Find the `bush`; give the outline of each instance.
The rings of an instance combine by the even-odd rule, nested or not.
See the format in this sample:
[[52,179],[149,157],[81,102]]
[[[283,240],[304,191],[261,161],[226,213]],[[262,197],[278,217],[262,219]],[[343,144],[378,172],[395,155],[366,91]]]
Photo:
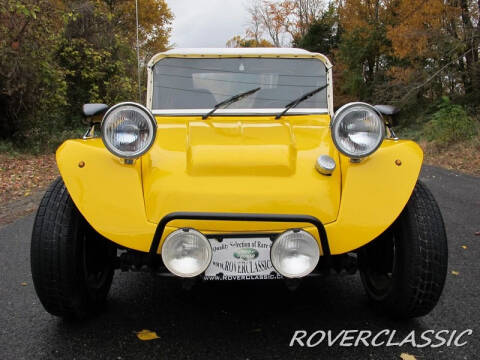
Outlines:
[[424,131],[426,137],[429,141],[433,141],[439,145],[447,145],[461,141],[468,140],[475,136],[478,132],[477,122],[469,116],[463,107],[459,105],[452,104],[447,97],[443,97],[438,109],[430,116],[430,120],[425,124]]
[[61,126],[41,127],[36,127],[31,129],[24,135],[15,139],[0,139],[0,154],[8,154],[12,155],[25,154],[33,154],[35,155],[51,153],[55,152],[60,145],[66,140],[71,139],[77,139],[81,138],[88,128],[79,121],[76,125],[70,129],[59,127]]
[[16,148],[12,141],[0,139],[0,154],[6,154],[15,155],[18,153]]

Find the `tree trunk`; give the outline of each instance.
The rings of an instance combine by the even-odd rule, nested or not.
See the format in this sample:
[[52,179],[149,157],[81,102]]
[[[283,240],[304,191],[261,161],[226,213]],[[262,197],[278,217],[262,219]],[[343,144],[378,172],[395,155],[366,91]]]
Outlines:
[[460,0],[461,10],[461,15],[464,27],[464,38],[465,46],[466,50],[472,49],[465,56],[466,61],[467,79],[467,83],[464,84],[466,93],[469,94],[474,91],[478,90],[478,84],[475,80],[474,67],[475,69],[475,53],[478,52],[478,42],[475,37],[474,30],[468,6],[468,0]]

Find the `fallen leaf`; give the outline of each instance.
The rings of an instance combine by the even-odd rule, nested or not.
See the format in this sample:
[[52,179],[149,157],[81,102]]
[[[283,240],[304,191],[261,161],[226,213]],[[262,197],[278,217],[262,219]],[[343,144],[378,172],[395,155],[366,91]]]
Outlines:
[[157,339],[159,338],[156,332],[144,329],[136,333],[137,337],[141,340],[143,341],[147,341]]
[[458,276],[459,274],[459,272],[455,271],[450,272],[454,275]]
[[55,164],[55,154],[39,155],[23,155],[19,156],[13,155],[0,154],[0,203],[5,204],[18,199],[16,198],[31,196],[37,189],[47,187],[58,175],[58,171]]
[[27,286],[27,282],[22,282],[21,285],[23,286]]
[[462,246],[463,249],[467,249],[467,246],[463,245]]
[[416,360],[416,357],[413,355],[406,353],[402,353],[400,356],[401,359],[404,360]]

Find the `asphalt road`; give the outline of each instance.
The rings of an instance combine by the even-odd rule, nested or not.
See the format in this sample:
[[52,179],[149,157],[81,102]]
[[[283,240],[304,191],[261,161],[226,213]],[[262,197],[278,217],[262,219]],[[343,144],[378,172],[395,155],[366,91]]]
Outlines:
[[[480,335],[480,237],[474,234],[480,230],[480,178],[457,174],[437,168],[425,167],[421,177],[433,192],[439,203],[446,223],[449,241],[449,270],[445,289],[439,304],[430,315],[406,322],[393,321],[377,313],[367,302],[358,276],[332,276],[310,282],[295,292],[288,292],[282,283],[207,283],[186,293],[174,282],[139,273],[116,273],[106,311],[99,316],[80,323],[65,322],[46,313],[37,299],[32,284],[29,261],[29,246],[33,215],[21,219],[0,229],[0,359],[270,359],[399,359],[402,353],[412,354],[418,359],[479,359]],[[337,345],[330,347],[324,343],[314,348],[288,347],[294,331],[301,329],[311,332],[318,330],[331,330],[336,334],[343,329],[370,330],[375,332],[385,329],[396,330],[398,339],[402,339],[413,330],[419,333],[426,330],[473,330],[473,335],[462,338],[469,342],[462,347],[414,348],[409,345],[398,347],[344,347]],[[150,341],[140,341],[135,333],[143,329],[155,331],[160,338]]]

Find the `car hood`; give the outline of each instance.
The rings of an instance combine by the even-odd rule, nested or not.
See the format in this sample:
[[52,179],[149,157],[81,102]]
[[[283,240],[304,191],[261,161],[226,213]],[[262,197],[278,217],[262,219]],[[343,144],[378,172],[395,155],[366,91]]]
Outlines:
[[[315,216],[325,224],[336,220],[340,201],[341,179],[338,154],[331,140],[329,128],[330,117],[326,115],[306,116],[288,116],[276,121],[273,117],[212,117],[204,121],[199,117],[157,117],[158,128],[155,143],[147,154],[142,159],[142,179],[148,220],[157,224],[167,213],[181,211],[247,213],[302,214]],[[172,226],[190,226],[205,231],[258,231],[279,230],[293,226],[289,224],[206,222],[198,223],[178,220]],[[332,156],[337,163],[337,168],[331,176],[320,175],[314,168],[317,157],[325,154]]]

